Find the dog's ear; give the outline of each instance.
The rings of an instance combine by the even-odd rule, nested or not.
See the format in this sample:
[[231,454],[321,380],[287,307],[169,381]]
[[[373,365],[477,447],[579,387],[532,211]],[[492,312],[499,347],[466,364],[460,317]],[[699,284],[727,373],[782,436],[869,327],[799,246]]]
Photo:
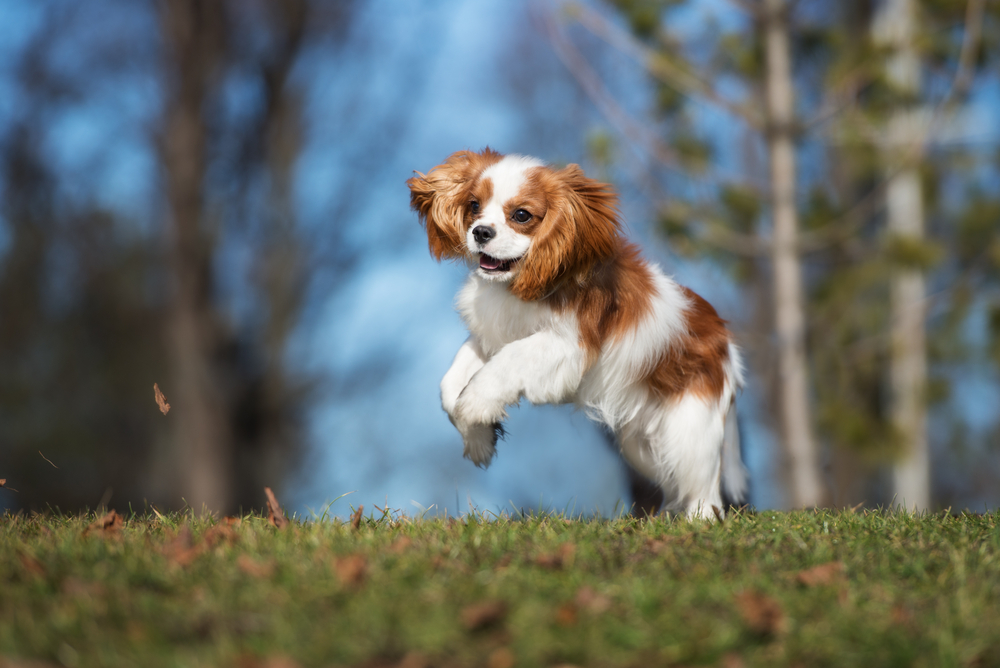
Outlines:
[[538,176],[546,193],[547,209],[545,217],[521,266],[521,270],[511,284],[511,290],[519,298],[530,301],[540,299],[553,290],[559,280],[586,270],[602,259],[611,256],[620,239],[620,227],[616,195],[611,186],[586,177],[582,169],[577,164],[570,164],[560,171],[542,170]]
[[465,253],[465,208],[473,181],[487,167],[503,158],[501,154],[486,148],[480,153],[469,151],[460,151],[453,154],[442,164],[435,167],[425,175],[419,172],[407,181],[411,194],[411,206],[418,214],[421,221],[426,226],[430,251],[436,259],[462,257]]

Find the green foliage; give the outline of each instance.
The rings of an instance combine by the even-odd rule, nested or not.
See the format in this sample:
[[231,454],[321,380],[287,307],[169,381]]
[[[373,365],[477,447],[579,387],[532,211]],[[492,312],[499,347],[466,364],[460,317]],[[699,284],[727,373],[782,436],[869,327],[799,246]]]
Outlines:
[[282,665],[498,665],[551,666],[719,665],[774,666],[815,665],[992,665],[1000,660],[999,515],[821,512],[737,513],[722,523],[623,518],[582,520],[552,514],[517,518],[473,513],[462,519],[413,520],[388,514],[364,519],[357,530],[339,521],[299,522],[278,532],[260,516],[245,516],[236,527],[181,515],[129,517],[120,531],[84,534],[91,517],[0,517],[0,575],[4,596],[0,611],[0,663],[41,661],[76,666],[254,665],[283,660]]
[[908,235],[888,235],[885,242],[885,252],[887,261],[894,267],[899,268],[920,270],[925,272],[931,269],[941,261],[944,255],[944,251],[940,244],[921,238]]
[[666,10],[680,3],[678,0],[611,0],[611,4],[628,20],[630,28],[639,38],[649,39],[655,36],[661,24],[661,18]]

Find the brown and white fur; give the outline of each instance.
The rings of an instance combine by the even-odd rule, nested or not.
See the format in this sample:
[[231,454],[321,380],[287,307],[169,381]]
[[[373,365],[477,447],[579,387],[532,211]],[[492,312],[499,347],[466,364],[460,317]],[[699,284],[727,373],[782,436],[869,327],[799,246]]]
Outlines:
[[668,511],[683,511],[690,517],[713,517],[724,508],[723,496],[738,504],[744,499],[748,481],[736,435],[734,395],[743,382],[740,355],[724,322],[704,299],[673,281],[622,237],[616,197],[610,186],[587,178],[577,164],[557,170],[532,157],[499,154],[487,148],[481,152],[457,151],[446,162],[408,180],[412,205],[425,225],[433,257],[464,259],[472,273],[457,297],[458,309],[470,332],[441,383],[442,406],[464,439],[464,456],[483,468],[491,463],[507,408],[525,398],[534,404],[575,403],[614,431],[623,455],[636,470],[662,487]]

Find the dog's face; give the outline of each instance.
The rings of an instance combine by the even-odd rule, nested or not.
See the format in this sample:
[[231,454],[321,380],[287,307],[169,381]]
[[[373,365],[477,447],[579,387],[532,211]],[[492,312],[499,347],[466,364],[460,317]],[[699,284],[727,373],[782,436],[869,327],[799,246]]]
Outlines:
[[487,280],[509,283],[511,291],[525,301],[543,298],[562,279],[586,269],[601,258],[610,255],[618,241],[619,227],[615,196],[608,185],[587,178],[576,164],[560,170],[551,169],[535,158],[513,155],[505,156],[487,149],[479,153],[460,151],[425,175],[419,173],[407,182],[411,190],[411,204],[426,224],[430,249],[435,258],[463,258],[469,261],[478,275]]

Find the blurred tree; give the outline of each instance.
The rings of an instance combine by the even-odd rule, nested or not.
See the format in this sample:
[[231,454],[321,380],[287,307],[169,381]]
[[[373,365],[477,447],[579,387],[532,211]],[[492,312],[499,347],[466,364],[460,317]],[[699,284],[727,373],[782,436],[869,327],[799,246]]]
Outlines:
[[[813,431],[805,340],[805,303],[798,237],[796,142],[798,129],[789,6],[782,0],[767,0],[762,3],[738,3],[747,13],[736,30],[725,34],[715,23],[706,23],[703,30],[689,30],[685,40],[666,17],[698,14],[697,3],[678,0],[619,0],[611,3],[629,24],[631,35],[595,11],[573,5],[570,13],[583,27],[645,66],[655,87],[655,118],[652,128],[631,116],[611,95],[570,40],[555,27],[550,31],[558,51],[611,121],[643,156],[655,162],[639,175],[659,207],[662,228],[679,253],[708,252],[727,263],[741,282],[762,282],[771,273],[770,291],[758,288],[756,294],[763,306],[757,313],[772,314],[773,323],[765,326],[765,337],[772,343],[777,371],[772,378],[775,420],[785,453],[790,504],[795,507],[819,506],[826,498],[817,445]],[[733,172],[732,163],[742,158],[724,144],[741,132],[744,142],[759,142],[770,172],[766,182],[759,178],[756,156],[749,157],[743,173]],[[727,128],[725,140],[707,137],[702,110],[710,107],[729,123],[734,120],[739,129]]]
[[[225,512],[262,503],[260,487],[279,484],[303,445],[299,428],[314,379],[288,366],[287,343],[302,319],[308,291],[322,269],[335,274],[351,265],[350,250],[329,241],[343,231],[325,228],[323,240],[307,238],[292,201],[292,177],[303,134],[302,91],[294,73],[307,53],[343,42],[354,3],[183,0],[135,3],[109,1],[80,4],[52,2],[42,5],[42,26],[20,52],[15,76],[17,116],[2,132],[5,249],[0,249],[0,352],[17,372],[0,377],[0,448],[12,461],[6,477],[20,490],[17,505],[95,506],[95,480],[120,502],[152,502]],[[96,107],[123,125],[118,134],[138,152],[151,151],[159,168],[147,186],[151,195],[140,207],[150,220],[141,222],[96,201],[89,182],[76,191],[51,151],[53,128],[73,114]],[[156,411],[151,394],[156,380],[173,408],[165,418]],[[132,118],[115,104],[123,99],[146,111]],[[61,467],[56,471],[36,454],[40,449]],[[65,400],[58,412],[51,409],[55,396]]]
[[[641,120],[629,114],[562,31],[552,31],[557,49],[617,130],[636,150],[635,172],[661,211],[661,227],[677,252],[706,255],[731,268],[736,281],[758,300],[757,313],[773,313],[773,325],[758,323],[758,339],[745,332],[762,372],[773,366],[760,351],[775,344],[774,411],[790,466],[791,504],[806,506],[822,498],[818,459],[810,434],[809,396],[816,397],[816,421],[829,448],[831,499],[834,503],[887,502],[896,497],[922,508],[930,503],[926,402],[938,393],[951,366],[938,366],[937,377],[927,375],[967,322],[970,303],[988,311],[993,303],[971,295],[992,279],[986,236],[998,232],[983,213],[993,206],[984,184],[996,182],[996,167],[972,139],[960,103],[989,80],[990,46],[997,38],[996,7],[973,1],[797,2],[731,0],[729,9],[678,0],[615,0],[610,3],[631,30],[621,30],[616,20],[578,5],[567,5],[577,24],[645,67],[654,92],[653,117]],[[961,281],[943,299],[927,302],[923,278],[935,267],[932,282]],[[962,259],[959,238],[965,232],[983,244],[972,263]],[[877,470],[890,463],[892,488],[884,497],[877,489]],[[757,155],[767,155],[771,178],[763,183]],[[930,364],[924,331],[928,312],[931,316]],[[771,272],[771,298],[758,284]],[[814,369],[815,382],[806,383],[807,359]],[[935,239],[923,237],[925,215]],[[975,288],[964,280],[973,274],[980,281]],[[770,229],[760,213],[770,211]]]

